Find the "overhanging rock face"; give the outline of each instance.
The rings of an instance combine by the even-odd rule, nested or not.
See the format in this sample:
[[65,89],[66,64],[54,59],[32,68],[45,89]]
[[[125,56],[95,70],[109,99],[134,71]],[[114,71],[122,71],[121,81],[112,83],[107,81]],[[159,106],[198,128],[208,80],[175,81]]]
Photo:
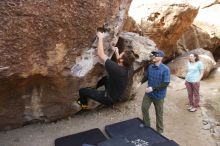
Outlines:
[[54,121],[72,115],[81,109],[73,103],[78,96],[78,89],[82,87],[91,86],[95,86],[98,79],[103,76],[104,70],[96,55],[96,32],[97,28],[104,28],[107,30],[104,44],[106,53],[110,56],[113,54],[112,47],[118,42],[118,35],[122,28],[131,2],[131,0],[95,0],[91,1],[85,0],[78,0],[52,1],[48,0],[40,1],[28,1],[10,0],[12,1],[2,0],[0,6],[0,15],[1,19],[0,26],[0,50],[1,54],[0,61],[0,130],[15,128],[34,121]]
[[165,51],[167,56],[171,56],[174,52],[173,48],[175,45],[177,41],[192,23],[198,12],[198,9],[195,8],[189,5],[183,4],[171,4],[173,5],[164,6],[160,8],[155,9],[155,10],[147,19],[143,20],[142,25],[144,35],[148,35],[152,40],[154,40],[158,47],[159,48]]

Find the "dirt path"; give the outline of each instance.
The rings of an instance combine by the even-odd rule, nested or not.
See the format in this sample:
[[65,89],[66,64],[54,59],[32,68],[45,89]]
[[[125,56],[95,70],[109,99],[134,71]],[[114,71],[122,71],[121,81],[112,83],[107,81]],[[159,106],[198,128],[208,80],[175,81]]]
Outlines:
[[[17,129],[6,132],[0,132],[0,145],[3,146],[54,146],[54,140],[59,137],[98,127],[103,130],[105,125],[117,122],[136,117],[141,117],[141,103],[144,91],[144,86],[137,90],[139,91],[135,99],[122,104],[117,104],[115,109],[109,108],[102,108],[102,109],[78,113],[78,114],[71,118],[60,121],[56,123],[44,124],[35,124],[26,126],[22,128]],[[215,146],[215,142],[211,137],[209,131],[202,130],[202,123],[201,110],[199,110],[195,113],[191,113],[186,110],[186,106],[187,102],[185,89],[176,91],[177,88],[181,88],[182,81],[178,85],[174,84],[171,85],[168,90],[168,94],[165,103],[165,110],[164,117],[165,131],[164,135],[169,138],[174,140],[182,146]],[[155,127],[155,117],[153,105],[151,108],[152,126]]]

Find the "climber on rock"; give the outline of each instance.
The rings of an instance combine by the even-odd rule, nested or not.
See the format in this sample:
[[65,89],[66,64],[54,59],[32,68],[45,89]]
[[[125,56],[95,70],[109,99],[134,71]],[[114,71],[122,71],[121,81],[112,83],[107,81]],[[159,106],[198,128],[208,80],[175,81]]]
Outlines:
[[108,56],[104,53],[104,49],[103,42],[104,34],[98,31],[97,35],[98,41],[97,50],[97,54],[104,66],[107,72],[107,76],[104,81],[105,86],[105,90],[101,91],[96,90],[98,89],[90,88],[82,88],[79,90],[79,94],[80,98],[77,101],[78,105],[79,103],[83,109],[87,109],[88,107],[88,98],[92,99],[105,105],[109,106],[113,104],[122,100],[125,91],[129,83],[129,79],[132,77],[133,71],[133,63],[138,56],[138,55],[133,52],[133,50],[125,50],[119,55],[118,49],[116,47],[115,51],[117,58],[117,63],[108,58]]

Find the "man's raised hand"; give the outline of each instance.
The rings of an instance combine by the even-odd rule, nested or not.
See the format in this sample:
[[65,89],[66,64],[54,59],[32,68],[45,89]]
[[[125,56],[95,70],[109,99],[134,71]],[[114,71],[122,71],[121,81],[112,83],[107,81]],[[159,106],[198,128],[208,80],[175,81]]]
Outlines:
[[104,33],[100,32],[97,32],[97,36],[100,40],[101,39],[104,37]]

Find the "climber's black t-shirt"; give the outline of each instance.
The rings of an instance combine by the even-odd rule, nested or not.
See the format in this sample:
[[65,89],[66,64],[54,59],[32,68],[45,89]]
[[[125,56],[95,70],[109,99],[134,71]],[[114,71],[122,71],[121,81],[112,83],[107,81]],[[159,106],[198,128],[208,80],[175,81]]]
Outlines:
[[107,59],[105,63],[105,68],[108,74],[108,78],[107,89],[108,96],[110,96],[115,102],[122,98],[122,94],[127,91],[125,91],[128,81],[128,72],[129,70],[124,67],[119,65],[115,62],[109,59]]

